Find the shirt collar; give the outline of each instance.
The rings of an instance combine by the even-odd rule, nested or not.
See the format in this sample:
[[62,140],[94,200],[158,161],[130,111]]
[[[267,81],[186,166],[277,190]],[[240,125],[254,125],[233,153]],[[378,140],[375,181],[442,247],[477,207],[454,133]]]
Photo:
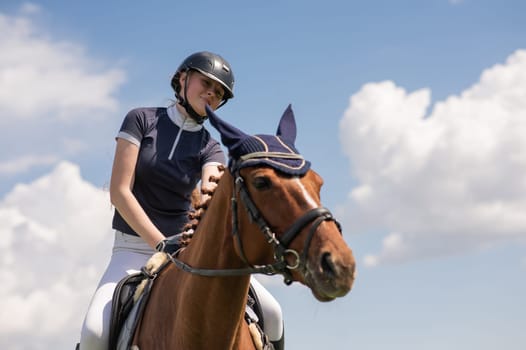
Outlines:
[[167,113],[169,117],[176,125],[184,130],[189,131],[198,131],[202,129],[204,125],[198,123],[193,119],[189,117],[182,115],[177,108],[175,104],[167,107]]

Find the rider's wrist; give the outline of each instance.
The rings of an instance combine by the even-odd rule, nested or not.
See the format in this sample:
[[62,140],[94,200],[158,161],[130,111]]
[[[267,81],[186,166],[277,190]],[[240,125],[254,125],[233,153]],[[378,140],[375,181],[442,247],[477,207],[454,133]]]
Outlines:
[[156,244],[155,249],[155,250],[159,252],[163,252],[166,246],[167,240],[164,238],[163,238]]

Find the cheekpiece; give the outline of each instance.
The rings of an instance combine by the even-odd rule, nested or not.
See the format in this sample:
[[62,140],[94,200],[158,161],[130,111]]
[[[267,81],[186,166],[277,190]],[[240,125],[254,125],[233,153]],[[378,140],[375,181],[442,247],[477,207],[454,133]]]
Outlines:
[[233,173],[244,167],[257,166],[267,166],[286,174],[294,176],[303,176],[310,168],[310,162],[304,159],[302,155],[299,153],[294,144],[296,137],[296,125],[294,115],[290,104],[283,114],[279,123],[276,135],[248,135],[219,118],[207,105],[206,110],[211,123],[220,134],[222,143],[226,146],[229,152],[229,169]]

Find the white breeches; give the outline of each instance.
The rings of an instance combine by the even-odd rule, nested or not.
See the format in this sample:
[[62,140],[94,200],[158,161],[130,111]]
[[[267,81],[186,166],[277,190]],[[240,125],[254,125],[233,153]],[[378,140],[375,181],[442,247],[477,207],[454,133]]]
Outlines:
[[[80,342],[80,350],[107,350],[109,339],[109,327],[111,312],[111,302],[114,290],[119,281],[126,276],[140,271],[154,252],[140,237],[126,234],[116,231],[112,255],[108,266],[100,281],[89,305],[82,328]],[[283,333],[283,323],[281,307],[272,295],[252,276],[251,283],[261,304],[264,319],[265,331],[271,341],[279,340]]]

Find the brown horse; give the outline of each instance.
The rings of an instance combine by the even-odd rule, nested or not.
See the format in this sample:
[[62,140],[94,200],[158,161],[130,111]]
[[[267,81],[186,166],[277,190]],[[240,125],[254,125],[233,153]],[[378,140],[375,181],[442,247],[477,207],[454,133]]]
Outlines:
[[142,350],[207,349],[255,349],[244,315],[251,273],[282,274],[287,282],[297,281],[309,287],[319,301],[329,301],[348,294],[354,281],[355,261],[351,250],[342,238],[339,225],[327,209],[321,207],[320,198],[321,178],[294,148],[295,124],[290,106],[283,116],[276,136],[262,135],[249,136],[222,121],[208,109],[211,122],[219,130],[223,142],[229,149],[230,163],[220,180],[206,211],[199,223],[190,244],[173,259],[173,263],[159,274],[151,292],[147,306],[132,343]]

